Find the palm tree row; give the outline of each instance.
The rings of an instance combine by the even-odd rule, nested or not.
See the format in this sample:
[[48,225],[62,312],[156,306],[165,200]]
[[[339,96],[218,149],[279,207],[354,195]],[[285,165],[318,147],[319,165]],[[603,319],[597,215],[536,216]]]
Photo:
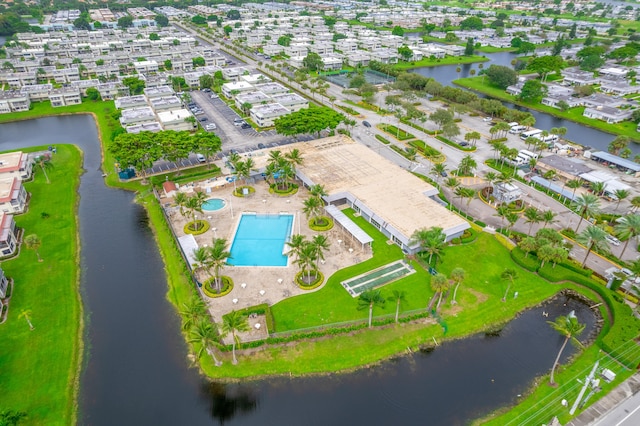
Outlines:
[[229,160],[235,171],[236,179],[244,181],[245,185],[248,179],[251,175],[251,172],[257,170],[254,168],[255,164],[252,158],[248,157],[245,161],[242,161],[240,156],[236,153],[231,153]]

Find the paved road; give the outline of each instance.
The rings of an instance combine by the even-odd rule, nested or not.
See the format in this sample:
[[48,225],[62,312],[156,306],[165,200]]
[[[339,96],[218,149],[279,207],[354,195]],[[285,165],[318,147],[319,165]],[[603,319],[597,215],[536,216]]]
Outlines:
[[608,413],[592,424],[594,426],[636,426],[640,425],[640,394],[637,394],[621,403]]

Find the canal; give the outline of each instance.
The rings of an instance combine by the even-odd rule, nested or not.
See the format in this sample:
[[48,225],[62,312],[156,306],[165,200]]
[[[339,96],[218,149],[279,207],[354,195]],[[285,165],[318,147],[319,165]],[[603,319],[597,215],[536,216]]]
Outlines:
[[[535,127],[545,130],[549,130],[554,127],[565,127],[567,131],[565,137],[569,140],[584,146],[600,150],[607,151],[608,145],[616,136],[575,122],[556,117],[552,115],[509,103],[502,103],[509,108],[530,112],[536,119]],[[450,65],[435,67],[425,67],[413,69],[412,72],[432,78],[444,85],[453,85],[452,81],[456,79],[470,77],[470,72],[473,68],[477,74],[480,70],[479,64]],[[491,64],[512,67],[511,62],[519,56],[511,52],[498,52],[484,55],[491,60],[481,65],[487,69]],[[629,147],[634,155],[640,154],[640,144],[630,143]],[[478,96],[488,97],[482,93]],[[457,72],[458,67],[462,70]]]
[[[52,117],[0,125],[0,149],[7,150],[26,146],[70,143],[78,145],[84,152],[84,174],[81,179],[79,212],[82,253],[81,291],[87,323],[85,363],[81,379],[80,425],[114,425],[179,424],[200,425],[223,424],[242,425],[269,424],[349,425],[358,424],[461,424],[517,400],[536,377],[549,371],[562,339],[545,321],[575,310],[580,321],[587,324],[584,338],[594,331],[595,317],[585,304],[563,297],[523,313],[496,335],[478,335],[444,344],[431,352],[420,352],[350,374],[298,379],[273,379],[240,384],[224,384],[205,381],[189,363],[178,317],[165,297],[167,286],[162,264],[144,208],[134,202],[134,194],[105,186],[100,168],[101,158],[97,131],[92,118],[88,116]],[[564,356],[566,360],[575,350],[568,346]]]

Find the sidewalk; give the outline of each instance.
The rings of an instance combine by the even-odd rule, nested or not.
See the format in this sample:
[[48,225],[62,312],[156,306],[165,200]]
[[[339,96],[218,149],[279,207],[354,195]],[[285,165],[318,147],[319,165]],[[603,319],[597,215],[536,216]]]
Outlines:
[[567,426],[581,426],[594,425],[598,424],[601,419],[611,412],[615,410],[617,406],[640,391],[640,371],[623,382],[601,399],[592,405],[577,417],[567,424]]

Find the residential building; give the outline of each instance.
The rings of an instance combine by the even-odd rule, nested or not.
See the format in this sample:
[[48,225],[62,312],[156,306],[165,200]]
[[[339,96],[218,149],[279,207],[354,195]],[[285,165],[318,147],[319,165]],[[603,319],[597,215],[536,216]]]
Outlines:
[[156,132],[162,131],[163,129],[160,123],[156,121],[152,122],[141,123],[132,125],[126,127],[127,133],[137,134],[143,131]]
[[7,257],[13,255],[17,249],[18,236],[19,230],[13,218],[13,214],[7,214],[0,210],[0,257]]
[[259,91],[250,91],[237,94],[235,98],[235,103],[237,108],[242,109],[244,104],[249,104],[253,107],[254,105],[263,104],[270,102],[271,98],[267,95]]
[[577,68],[568,68],[561,71],[561,75],[562,74],[564,78],[564,82],[570,84],[579,86],[582,85],[590,85],[595,84],[599,81],[594,77],[593,72],[582,71]]
[[134,124],[147,123],[156,121],[156,117],[151,107],[147,106],[145,107],[140,107],[128,109],[123,110],[121,114],[120,121],[121,125],[124,127]]
[[8,285],[9,283],[7,277],[1,267],[0,270],[0,299],[5,298],[7,294],[8,289]]
[[590,107],[585,109],[582,115],[589,118],[601,120],[611,124],[620,122],[626,120],[630,118],[632,114],[632,110],[623,110],[611,107],[605,106],[601,106],[593,108]]
[[0,177],[0,211],[7,213],[19,214],[25,211],[28,195],[20,179],[16,176]]
[[161,111],[183,109],[183,105],[181,100],[177,96],[173,96],[161,97],[149,99],[149,103],[153,110],[157,113]]
[[308,100],[302,96],[295,93],[284,93],[271,96],[271,101],[275,102],[283,106],[292,112],[297,111],[304,108],[308,108],[309,104]]
[[189,117],[193,118],[193,116],[188,110],[184,109],[180,109],[178,110],[172,110],[159,112],[157,115],[158,119],[162,126],[164,130],[173,130],[177,131],[188,130],[192,130],[194,127],[194,123],[188,121]]
[[170,86],[164,85],[158,85],[160,86],[151,87],[147,86],[144,90],[144,93],[148,99],[160,97],[165,97],[170,96],[175,94],[174,90]]
[[16,91],[0,91],[0,113],[8,113],[13,112],[28,111],[30,107],[30,101],[29,96]]
[[551,155],[539,158],[536,164],[536,169],[543,175],[547,172],[553,170],[558,178],[563,182],[567,182],[578,178],[581,174],[590,172],[593,168],[588,167],[583,161],[558,155]]
[[52,90],[49,94],[49,97],[52,107],[59,107],[64,106],[82,104],[82,98],[79,89],[75,88],[67,87],[68,88],[56,89]]
[[276,119],[282,116],[290,113],[290,110],[281,105],[277,103],[270,103],[263,105],[257,105],[252,108],[250,112],[250,116],[253,121],[260,127],[266,127],[273,126]]
[[224,96],[230,99],[234,97],[238,93],[246,92],[254,90],[253,85],[245,81],[239,81],[237,82],[231,82],[223,84],[221,87],[222,92]]
[[32,174],[32,168],[33,164],[27,153],[20,151],[16,151],[0,154],[0,177],[4,178],[7,177],[17,177],[22,180],[27,180],[31,178]]
[[148,106],[147,98],[143,95],[136,95],[130,96],[121,97],[115,100],[115,107],[118,109],[127,109]]

